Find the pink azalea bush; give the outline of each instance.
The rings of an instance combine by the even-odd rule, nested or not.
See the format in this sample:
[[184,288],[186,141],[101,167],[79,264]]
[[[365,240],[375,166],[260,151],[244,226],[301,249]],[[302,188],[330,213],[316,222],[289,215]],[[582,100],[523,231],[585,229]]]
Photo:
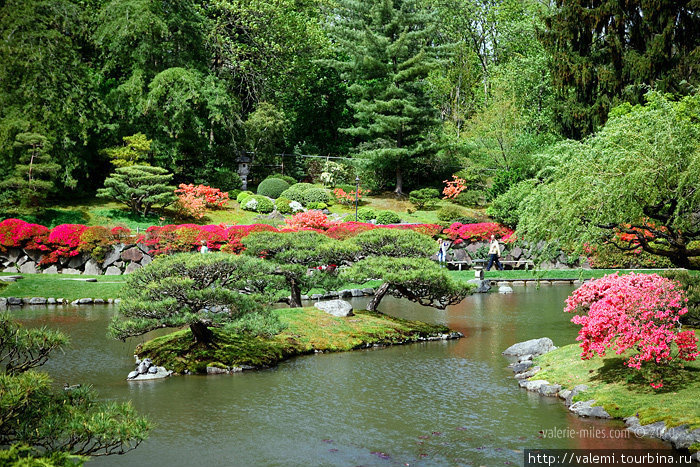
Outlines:
[[202,185],[184,184],[179,185],[175,192],[178,198],[175,207],[181,215],[192,217],[198,219],[204,218],[207,209],[223,207],[229,200],[229,196],[227,192],[221,192],[218,188]]
[[44,245],[47,239],[49,233],[49,229],[41,225],[29,223],[19,219],[9,218],[0,222],[0,251],[5,252],[9,248],[25,248],[33,250],[40,250],[47,249]]
[[694,360],[698,357],[697,338],[692,330],[680,331],[679,318],[687,312],[685,294],[678,283],[655,274],[629,274],[620,276],[616,273],[581,285],[566,301],[565,312],[578,313],[571,321],[582,326],[576,339],[581,342],[582,359],[590,359],[596,355],[605,356],[607,348],[619,355],[629,351],[633,352],[625,361],[626,366],[639,370],[647,370],[645,376],[654,388],[661,388],[663,383],[659,375],[662,367]]

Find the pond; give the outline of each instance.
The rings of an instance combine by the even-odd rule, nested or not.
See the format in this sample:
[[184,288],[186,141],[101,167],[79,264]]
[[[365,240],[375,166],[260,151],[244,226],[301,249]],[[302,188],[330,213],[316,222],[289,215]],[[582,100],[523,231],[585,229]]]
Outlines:
[[[26,307],[12,313],[28,325],[56,327],[71,335],[72,347],[54,356],[45,367],[58,384],[92,383],[104,399],[129,400],[156,425],[147,441],[127,455],[93,459],[88,466],[139,465],[143,466],[242,465],[522,465],[524,448],[667,448],[656,440],[637,439],[626,431],[621,422],[580,419],[569,414],[560,399],[540,397],[519,388],[501,352],[513,343],[542,336],[552,337],[556,346],[574,342],[577,330],[562,311],[564,300],[574,288],[567,286],[541,287],[517,287],[512,295],[478,294],[444,311],[425,308],[403,300],[386,298],[379,307],[383,312],[405,318],[445,324],[464,333],[464,339],[295,358],[272,369],[222,376],[181,376],[158,381],[128,382],[124,378],[133,368],[133,349],[140,339],[122,343],[105,337],[107,323],[115,310],[107,306],[45,308]],[[551,438],[545,435],[551,429],[567,430],[568,437]],[[367,299],[353,299],[354,307],[363,307]]]

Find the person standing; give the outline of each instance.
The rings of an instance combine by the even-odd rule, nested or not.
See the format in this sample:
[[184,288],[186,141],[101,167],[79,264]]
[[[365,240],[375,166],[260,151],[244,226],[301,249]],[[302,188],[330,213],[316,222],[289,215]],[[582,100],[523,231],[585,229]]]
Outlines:
[[486,270],[489,271],[493,264],[495,263],[497,268],[502,271],[504,266],[500,263],[499,258],[501,254],[501,251],[499,243],[496,239],[494,235],[491,235],[489,250],[489,257],[487,266]]
[[450,246],[451,246],[451,242],[445,239],[438,239],[438,262],[442,264],[446,262],[447,254],[447,252]]

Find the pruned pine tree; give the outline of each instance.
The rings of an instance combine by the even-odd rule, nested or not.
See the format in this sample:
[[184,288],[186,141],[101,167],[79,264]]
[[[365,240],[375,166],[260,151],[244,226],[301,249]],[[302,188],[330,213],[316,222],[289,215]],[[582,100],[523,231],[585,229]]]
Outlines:
[[70,466],[81,465],[86,456],[96,456],[125,453],[137,447],[146,437],[150,428],[149,422],[136,414],[131,403],[99,402],[97,394],[89,387],[79,387],[69,390],[57,390],[48,375],[35,370],[46,362],[51,352],[64,347],[68,344],[68,338],[60,332],[44,329],[26,329],[14,322],[6,312],[0,315],[0,445],[11,448],[0,455],[0,461],[20,458],[24,461],[9,465],[53,465]]
[[404,178],[421,160],[432,156],[430,136],[431,130],[438,122],[437,114],[426,94],[426,78],[439,62],[439,51],[434,36],[435,15],[420,0],[339,0],[331,16],[331,36],[337,47],[339,59],[325,61],[339,72],[349,84],[349,105],[354,113],[354,125],[340,130],[356,138],[359,144],[357,157],[363,158],[380,174],[392,174],[395,179],[395,193],[403,194]]
[[467,296],[472,293],[473,285],[453,280],[444,269],[434,262],[425,258],[410,258],[383,257],[379,256],[365,259],[356,263],[351,267],[341,273],[341,277],[351,281],[362,282],[372,279],[379,279],[384,282],[377,290],[367,306],[367,310],[376,311],[381,301],[388,292],[398,298],[405,298],[421,305],[440,309],[444,309],[448,306],[460,303]]
[[224,327],[249,313],[265,313],[267,304],[273,301],[274,296],[265,293],[264,286],[275,288],[275,281],[269,281],[273,266],[259,259],[246,256],[183,253],[158,258],[146,267],[139,269],[128,276],[119,312],[109,326],[109,332],[112,337],[122,340],[147,333],[152,330],[165,327],[189,327],[194,341],[202,345],[215,344],[212,328]]
[[105,188],[99,189],[97,193],[98,197],[108,198],[124,203],[136,214],[147,215],[156,204],[162,208],[169,205],[175,200],[174,187],[169,185],[173,175],[164,169],[147,165],[133,165],[119,168],[105,180]]
[[11,190],[10,203],[26,208],[39,207],[47,197],[54,186],[54,181],[60,168],[59,164],[55,163],[49,154],[51,146],[44,135],[36,133],[20,133],[15,138],[14,147],[21,152],[19,163],[14,166],[14,174],[0,183],[0,189]]

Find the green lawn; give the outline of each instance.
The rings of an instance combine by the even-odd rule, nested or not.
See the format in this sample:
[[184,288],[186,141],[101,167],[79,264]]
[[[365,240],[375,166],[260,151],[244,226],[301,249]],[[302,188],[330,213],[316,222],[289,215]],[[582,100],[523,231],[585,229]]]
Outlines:
[[[50,227],[60,224],[69,223],[89,225],[102,225],[107,226],[124,225],[134,230],[138,229],[143,230],[152,225],[193,222],[189,220],[178,219],[174,210],[168,208],[164,212],[143,217],[127,211],[123,204],[96,198],[87,198],[51,207],[38,216],[24,217],[26,221],[34,222]],[[360,207],[370,207],[376,211],[389,210],[397,212],[403,221],[413,223],[438,223],[437,212],[441,206],[450,205],[462,210],[464,216],[480,220],[488,219],[483,209],[479,210],[460,207],[447,201],[440,200],[436,209],[416,211],[409,215],[408,210],[414,210],[413,206],[406,197],[399,198],[389,193],[364,198]],[[250,224],[261,222],[261,219],[255,219],[266,215],[242,210],[236,200],[230,200],[224,208],[209,211],[204,218],[195,222],[199,224]],[[329,207],[331,213],[345,215],[346,220],[354,220],[354,206],[344,206],[337,203]]]
[[[73,300],[81,298],[106,299],[111,298],[117,298],[126,276],[103,276],[35,274],[25,274],[19,281],[7,283],[6,287],[0,289],[0,296],[7,297],[11,296],[25,298],[31,297],[62,298]],[[88,278],[96,278],[98,282],[91,282],[77,281],[68,279],[85,279]],[[1,275],[14,275],[4,273]]]
[[447,327],[400,319],[373,312],[359,311],[352,317],[335,317],[314,308],[273,309],[287,328],[277,335],[267,338],[227,333],[220,329],[213,329],[216,346],[204,347],[194,343],[189,328],[156,338],[136,348],[136,352],[143,357],[148,356],[157,364],[181,373],[186,369],[195,373],[206,372],[206,366],[229,367],[247,365],[258,367],[273,365],[284,359],[318,350],[323,351],[346,351],[376,343],[401,343],[415,341],[418,337],[450,332]]
[[589,389],[575,398],[576,401],[594,399],[613,417],[622,418],[638,414],[641,425],[662,421],[668,426],[689,425],[691,430],[700,427],[700,361],[687,362],[684,369],[671,372],[664,377],[664,386],[659,390],[652,389],[649,384],[641,378],[638,370],[631,369],[623,365],[623,358],[611,352],[604,358],[597,357],[589,360],[581,360],[580,355],[581,350],[578,344],[571,344],[555,350],[535,359],[534,363],[543,369],[532,379],[544,379],[553,384],[559,384],[566,389],[571,389],[577,384],[588,384]]

